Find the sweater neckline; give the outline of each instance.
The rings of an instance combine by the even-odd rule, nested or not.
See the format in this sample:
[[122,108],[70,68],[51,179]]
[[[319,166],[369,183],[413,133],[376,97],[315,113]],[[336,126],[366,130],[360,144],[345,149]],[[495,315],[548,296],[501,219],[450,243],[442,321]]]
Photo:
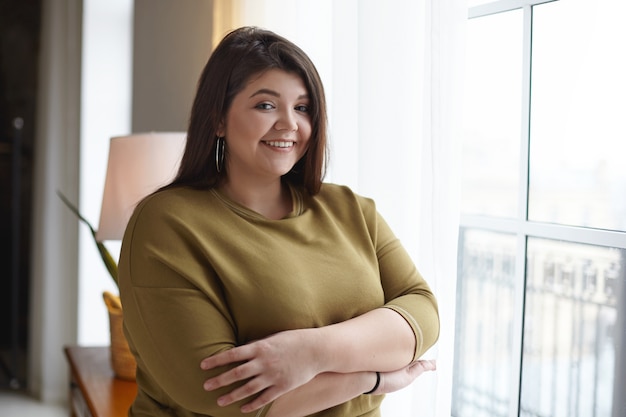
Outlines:
[[301,191],[297,188],[288,183],[287,184],[290,191],[292,202],[292,209],[286,216],[281,219],[275,220],[270,219],[251,209],[231,199],[224,193],[216,188],[211,188],[211,192],[229,209],[242,217],[246,217],[258,220],[262,220],[270,222],[288,219],[300,216],[304,211],[304,202]]

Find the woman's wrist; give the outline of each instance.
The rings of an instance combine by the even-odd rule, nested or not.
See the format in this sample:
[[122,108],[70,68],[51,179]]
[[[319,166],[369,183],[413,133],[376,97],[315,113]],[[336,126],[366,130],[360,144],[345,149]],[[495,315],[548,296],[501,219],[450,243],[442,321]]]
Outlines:
[[[362,394],[370,395],[368,394],[374,394],[379,387],[380,385],[381,380],[381,376],[380,372],[377,371],[373,373],[373,374],[375,377],[375,382],[372,388]],[[371,375],[372,375],[372,373],[367,373]]]
[[332,363],[334,352],[329,347],[328,341],[324,339],[323,327],[321,328],[310,328],[294,330],[294,331],[301,332],[303,338],[302,341],[303,349],[306,349],[310,364],[315,367],[315,373],[318,374],[325,372],[333,372]]

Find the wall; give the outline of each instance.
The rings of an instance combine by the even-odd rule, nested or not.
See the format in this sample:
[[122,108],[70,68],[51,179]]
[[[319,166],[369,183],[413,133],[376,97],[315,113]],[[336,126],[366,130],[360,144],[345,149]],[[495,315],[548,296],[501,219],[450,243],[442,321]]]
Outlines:
[[[79,206],[81,213],[97,228],[107,162],[109,137],[128,133],[131,126],[132,19],[133,15],[133,0],[83,0],[82,66],[80,79],[81,97],[80,117]],[[78,311],[78,326],[77,343],[84,345],[108,345],[108,317],[102,294],[105,290],[116,292],[115,284],[107,272],[96,248],[88,227],[81,226],[79,230]]]
[[56,194],[57,189],[62,191],[75,202],[78,195],[78,166],[80,99],[81,38],[82,4],[80,0],[51,0],[42,2],[41,50],[37,106],[34,187],[33,195],[31,301],[28,384],[28,389],[44,401],[63,401],[67,396],[67,369],[62,349],[65,344],[74,343],[76,339],[77,317],[77,269],[78,257],[77,242],[78,224],[75,217],[64,207]]
[[132,102],[132,131],[136,133],[150,131],[185,131],[198,78],[211,51],[212,17],[213,2],[209,0],[188,0],[181,2],[146,0],[135,0],[134,11]]

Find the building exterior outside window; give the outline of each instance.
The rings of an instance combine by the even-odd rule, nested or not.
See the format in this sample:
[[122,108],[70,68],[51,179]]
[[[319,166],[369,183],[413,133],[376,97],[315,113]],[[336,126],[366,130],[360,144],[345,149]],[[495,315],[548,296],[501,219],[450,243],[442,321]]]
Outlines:
[[505,416],[544,417],[626,417],[626,204],[626,170],[622,161],[626,152],[626,127],[622,121],[626,110],[626,53],[622,52],[626,29],[619,21],[626,13],[626,4],[619,0],[574,0],[544,1],[470,1],[467,44],[467,63],[461,224],[460,228],[457,309],[452,415],[456,417]]

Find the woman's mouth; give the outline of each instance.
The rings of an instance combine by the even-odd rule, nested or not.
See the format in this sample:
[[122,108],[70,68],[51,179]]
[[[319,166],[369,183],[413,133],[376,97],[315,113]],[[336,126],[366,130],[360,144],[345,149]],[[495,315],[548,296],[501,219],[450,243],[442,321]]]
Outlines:
[[264,141],[265,144],[272,147],[283,148],[289,148],[294,146],[296,142],[292,141]]

